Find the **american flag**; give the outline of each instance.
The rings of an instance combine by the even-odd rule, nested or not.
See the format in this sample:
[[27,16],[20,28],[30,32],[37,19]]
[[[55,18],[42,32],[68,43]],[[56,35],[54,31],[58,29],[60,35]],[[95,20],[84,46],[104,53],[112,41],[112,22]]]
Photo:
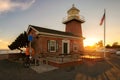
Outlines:
[[102,19],[101,17],[100,25],[102,25],[104,20],[105,20],[105,14],[104,12]]

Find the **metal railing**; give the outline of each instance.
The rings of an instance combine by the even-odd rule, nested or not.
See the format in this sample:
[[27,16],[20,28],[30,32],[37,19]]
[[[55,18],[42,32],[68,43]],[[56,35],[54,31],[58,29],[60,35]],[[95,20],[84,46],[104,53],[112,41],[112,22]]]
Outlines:
[[85,20],[84,16],[80,15],[75,15],[73,16],[68,16],[64,17],[62,21],[63,23],[71,20],[74,19],[81,20],[79,21],[85,22]]

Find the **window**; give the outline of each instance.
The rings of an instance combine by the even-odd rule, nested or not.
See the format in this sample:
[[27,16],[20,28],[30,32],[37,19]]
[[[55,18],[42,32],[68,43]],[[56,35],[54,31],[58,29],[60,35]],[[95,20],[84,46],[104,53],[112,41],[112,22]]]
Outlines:
[[48,43],[48,51],[51,52],[56,52],[58,48],[58,44],[57,44],[56,40],[49,40]]
[[78,45],[76,44],[73,45],[73,50],[76,51],[78,50]]

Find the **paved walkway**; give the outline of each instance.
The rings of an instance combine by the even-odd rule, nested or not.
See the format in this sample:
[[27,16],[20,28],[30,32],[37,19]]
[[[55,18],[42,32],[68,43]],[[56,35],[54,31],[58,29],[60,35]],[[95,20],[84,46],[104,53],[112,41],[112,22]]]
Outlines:
[[41,73],[51,71],[59,68],[45,64],[41,64],[38,66],[31,66],[31,69],[35,70],[37,73]]

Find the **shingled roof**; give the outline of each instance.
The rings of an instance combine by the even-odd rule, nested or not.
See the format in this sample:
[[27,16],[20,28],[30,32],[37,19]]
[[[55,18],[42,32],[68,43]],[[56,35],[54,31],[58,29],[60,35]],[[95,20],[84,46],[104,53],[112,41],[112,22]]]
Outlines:
[[60,31],[51,29],[40,27],[32,25],[28,25],[30,26],[37,30],[37,31],[42,32],[54,34],[62,35],[67,36],[80,37],[80,36],[75,35],[71,33],[67,32]]

